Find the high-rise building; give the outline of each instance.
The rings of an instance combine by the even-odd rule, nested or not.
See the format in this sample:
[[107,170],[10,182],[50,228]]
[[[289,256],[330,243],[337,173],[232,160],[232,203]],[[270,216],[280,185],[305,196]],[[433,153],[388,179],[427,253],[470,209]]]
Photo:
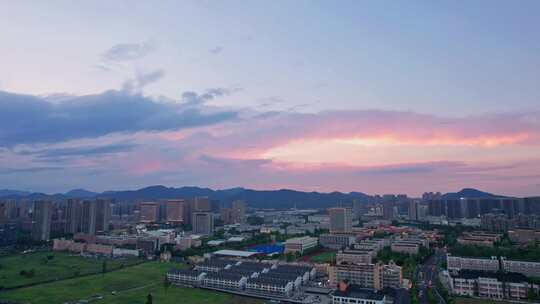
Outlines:
[[0,202],[0,223],[7,222],[8,216],[7,218],[8,209],[7,202],[1,201]]
[[0,223],[5,222],[16,220],[19,216],[18,215],[18,211],[17,202],[14,200],[8,200],[4,201],[0,201]]
[[350,208],[340,207],[333,208],[329,208],[328,211],[330,219],[330,233],[348,233],[352,232],[352,211]]
[[382,199],[383,213],[383,218],[387,220],[393,220],[395,216],[395,208],[397,200],[397,198],[395,195],[387,194],[383,195]]
[[103,233],[108,231],[109,230],[109,226],[111,214],[111,200],[107,199],[97,199],[96,202],[95,216],[96,220],[96,232],[99,233]]
[[193,212],[210,212],[211,210],[211,205],[210,201],[208,197],[197,197],[193,199],[193,209],[192,207]]
[[227,225],[234,224],[232,208],[221,208],[220,211],[220,218],[223,222],[223,224]]
[[416,200],[411,200],[409,201],[408,210],[408,214],[409,220],[415,221],[418,220],[418,208],[419,202]]
[[68,199],[66,205],[66,225],[65,229],[66,233],[74,234],[80,232],[81,232],[81,228],[82,222],[81,223],[82,215],[82,204],[80,200],[76,199]]
[[234,223],[245,223],[246,219],[246,205],[245,201],[237,200],[238,201],[233,201],[232,206],[232,219]]
[[158,211],[159,207],[156,202],[144,202],[140,204],[140,220],[138,220],[142,223],[154,223],[158,221],[159,209]]
[[182,199],[176,199],[172,200],[167,200],[166,202],[167,218],[167,222],[175,224],[183,224],[185,221],[184,217],[185,217],[184,211],[185,207],[186,201]]
[[540,215],[540,197],[527,197],[523,199],[522,207],[524,215],[525,214],[529,214],[527,215],[533,214]]
[[50,236],[50,232],[52,212],[52,203],[49,201],[35,201],[34,204],[32,216],[32,239],[36,241],[44,241],[49,240]]
[[366,208],[366,204],[361,202],[358,200],[353,200],[353,214],[355,219],[359,219],[361,216],[367,212]]
[[97,206],[96,201],[86,200],[82,202],[81,225],[81,232],[87,234],[92,234],[92,235],[96,233],[96,208]]
[[193,233],[195,234],[208,235],[212,235],[214,230],[213,215],[211,212],[194,212],[193,215],[192,223],[193,227]]

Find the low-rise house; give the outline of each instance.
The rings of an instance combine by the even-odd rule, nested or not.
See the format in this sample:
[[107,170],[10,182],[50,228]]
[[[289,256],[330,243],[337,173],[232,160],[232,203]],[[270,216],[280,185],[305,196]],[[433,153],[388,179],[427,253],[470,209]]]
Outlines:
[[285,279],[274,278],[268,277],[260,277],[256,278],[248,279],[246,285],[246,290],[250,292],[267,294],[271,294],[285,297],[290,295],[293,290],[294,285],[293,282]]
[[239,290],[244,288],[248,278],[239,274],[231,273],[224,271],[219,272],[209,272],[202,280],[202,284],[207,287],[217,288],[222,289],[237,289]]
[[195,270],[179,269],[172,269],[167,272],[167,279],[172,283],[176,285],[191,286],[198,286],[206,276],[205,272]]

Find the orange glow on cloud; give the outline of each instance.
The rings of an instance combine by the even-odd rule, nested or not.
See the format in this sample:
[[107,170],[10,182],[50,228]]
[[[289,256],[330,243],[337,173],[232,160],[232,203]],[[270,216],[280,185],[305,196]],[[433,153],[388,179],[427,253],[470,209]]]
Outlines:
[[528,134],[517,134],[505,136],[486,136],[475,138],[455,138],[442,136],[437,138],[399,138],[393,135],[360,138],[356,137],[346,138],[311,139],[299,140],[276,146],[262,152],[257,157],[288,163],[287,168],[313,168],[314,166],[328,164],[352,166],[386,165],[398,163],[410,163],[446,160],[457,161],[465,159],[472,160],[500,160],[504,159],[511,160],[518,156],[534,155],[540,152],[538,146],[515,145],[528,139]]

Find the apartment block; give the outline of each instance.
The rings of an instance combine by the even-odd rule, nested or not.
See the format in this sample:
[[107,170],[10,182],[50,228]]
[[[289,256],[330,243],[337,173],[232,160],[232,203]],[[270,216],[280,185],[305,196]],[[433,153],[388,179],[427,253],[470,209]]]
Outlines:
[[318,239],[314,237],[304,236],[305,237],[292,238],[285,241],[285,253],[298,253],[302,254],[307,250],[314,248],[318,245]]
[[501,257],[502,268],[506,272],[515,273],[519,273],[524,275],[528,277],[540,277],[540,262],[523,261],[515,260],[509,260],[504,257]]
[[362,287],[380,290],[386,287],[392,288],[396,288],[402,285],[402,269],[393,263],[386,265],[379,263],[374,264],[349,264],[335,265],[329,269],[330,282],[331,286],[337,286],[338,283],[345,280],[352,284],[356,284]]
[[355,241],[355,237],[351,235],[345,234],[323,234],[319,236],[319,242],[322,247],[336,249],[341,249],[346,248],[353,244]]
[[447,267],[449,271],[469,270],[473,270],[489,272],[496,272],[500,270],[499,261],[496,257],[486,258],[477,258],[465,257],[453,256],[447,253]]

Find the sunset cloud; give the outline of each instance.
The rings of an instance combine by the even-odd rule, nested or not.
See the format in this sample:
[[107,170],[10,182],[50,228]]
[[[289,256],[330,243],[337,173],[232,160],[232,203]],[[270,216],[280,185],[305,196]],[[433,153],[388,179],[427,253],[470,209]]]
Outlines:
[[[100,175],[105,180],[124,180],[136,185],[155,183],[225,187],[242,186],[263,188],[290,187],[305,190],[365,190],[365,185],[374,191],[405,191],[407,187],[438,189],[451,187],[500,184],[506,177],[509,191],[518,191],[518,181],[530,180],[528,192],[540,185],[540,176],[533,171],[540,168],[540,122],[535,118],[539,113],[506,113],[457,117],[448,117],[408,112],[375,110],[355,111],[329,111],[317,113],[267,112],[206,106],[206,101],[233,94],[235,90],[216,88],[197,93],[187,91],[179,101],[162,102],[140,94],[112,91],[90,96],[66,96],[59,100],[49,101],[39,97],[6,93],[0,95],[2,114],[0,142],[6,149],[1,153],[0,164],[11,170],[4,170],[2,179],[8,181],[16,175],[34,174],[31,178],[37,178],[54,168],[82,178],[90,171]],[[13,164],[21,166],[14,172]]]

